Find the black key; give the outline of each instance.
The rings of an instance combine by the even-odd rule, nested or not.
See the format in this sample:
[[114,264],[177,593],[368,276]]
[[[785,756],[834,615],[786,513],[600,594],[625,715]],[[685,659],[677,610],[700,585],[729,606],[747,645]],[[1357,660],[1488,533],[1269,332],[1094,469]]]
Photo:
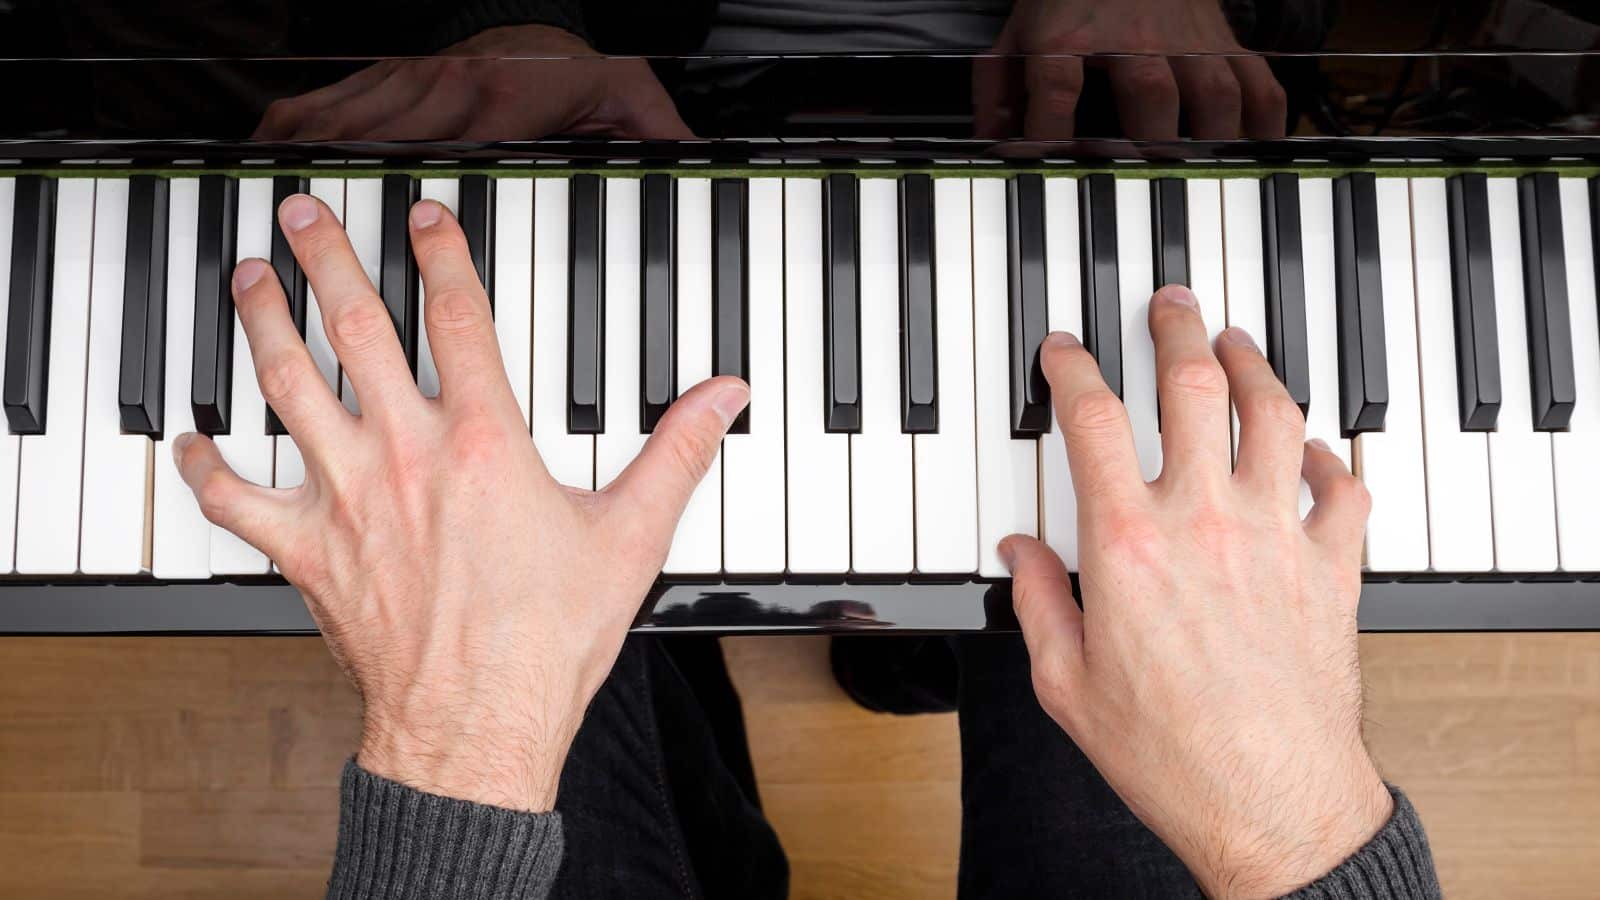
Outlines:
[[168,180],[157,176],[135,175],[130,179],[119,381],[120,424],[124,432],[161,438],[163,428],[168,210]]
[[1039,361],[1042,343],[1048,331],[1045,248],[1044,189],[1042,176],[1035,174],[1019,174],[1008,180],[1008,301],[1009,311],[1011,426],[1013,438],[1036,436],[1048,431],[1050,419],[1050,392]]
[[1291,173],[1276,173],[1262,180],[1262,214],[1268,356],[1275,372],[1303,413],[1310,407],[1309,360],[1307,340],[1298,176]]
[[1336,179],[1333,186],[1337,329],[1340,388],[1341,426],[1344,436],[1383,429],[1388,397],[1388,386],[1375,176],[1370,173],[1353,173]]
[[676,323],[676,192],[674,178],[664,174],[644,175],[642,186],[641,233],[642,260],[641,275],[641,433],[650,433],[676,397],[675,327]]
[[902,429],[904,433],[937,433],[938,427],[934,235],[934,191],[931,177],[922,173],[903,176],[899,182],[901,289],[901,381]]
[[[748,267],[747,256],[748,182],[743,179],[714,179],[712,183],[713,272],[713,375],[733,375],[749,381],[748,332]],[[749,410],[748,405],[731,424],[729,433],[746,435],[749,431]]]
[[414,375],[417,370],[419,335],[418,271],[409,238],[408,214],[419,198],[419,184],[411,176],[400,174],[383,175],[379,291],[399,338],[408,365]]
[[234,329],[234,310],[230,281],[236,258],[237,201],[238,186],[235,178],[221,175],[202,175],[199,180],[197,224],[196,276],[191,391],[191,404],[197,431],[211,435],[229,433]]
[[574,434],[602,434],[604,421],[603,290],[603,182],[598,175],[580,174],[572,177],[569,222],[569,292],[568,375],[569,397],[567,420],[568,432]]
[[1181,178],[1158,178],[1152,182],[1152,245],[1154,249],[1154,283],[1158,287],[1170,284],[1189,285],[1187,226],[1186,180]]
[[56,180],[32,174],[16,177],[13,213],[13,242],[11,248],[11,276],[6,341],[3,401],[9,427],[13,434],[42,434],[45,428],[50,318],[50,299],[54,249]]
[[1519,184],[1526,319],[1528,333],[1533,426],[1536,430],[1558,431],[1567,429],[1577,400],[1558,175],[1548,172],[1521,176]]
[[[277,211],[285,200],[292,195],[308,193],[308,180],[302,176],[280,175],[273,178],[273,200],[271,214],[271,263],[286,296],[292,320],[301,338],[305,336],[307,307],[307,285],[305,276],[278,221]],[[266,432],[271,435],[285,435],[289,433],[269,404],[266,413]]]
[[1497,326],[1485,174],[1467,173],[1450,177],[1447,182],[1459,410],[1462,431],[1492,431],[1495,427],[1502,396],[1497,341]]
[[459,220],[464,231],[470,255],[479,278],[484,287],[492,309],[494,305],[494,228],[495,218],[494,181],[485,175],[465,175],[460,179],[459,194]]
[[1110,174],[1092,174],[1079,179],[1079,191],[1083,320],[1082,344],[1097,359],[1106,386],[1119,397],[1123,394],[1120,328],[1120,289],[1118,263],[1115,186]]
[[824,426],[828,433],[859,433],[861,429],[859,281],[859,203],[857,177],[850,174],[831,174],[825,179],[823,196],[824,310]]

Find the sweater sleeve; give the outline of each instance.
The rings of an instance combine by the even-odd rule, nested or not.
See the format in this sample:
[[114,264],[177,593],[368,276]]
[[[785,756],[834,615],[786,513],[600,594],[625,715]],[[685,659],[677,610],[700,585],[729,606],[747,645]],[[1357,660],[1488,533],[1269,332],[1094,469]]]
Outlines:
[[551,891],[563,851],[562,823],[558,813],[526,813],[425,793],[365,771],[351,759],[342,775],[340,821],[333,869],[327,891],[328,900],[398,900],[402,898],[449,898],[453,900],[543,900]]
[[1428,841],[1416,811],[1404,794],[1390,784],[1389,789],[1394,800],[1394,810],[1388,822],[1367,844],[1322,878],[1288,895],[1287,900],[1438,900],[1442,895]]

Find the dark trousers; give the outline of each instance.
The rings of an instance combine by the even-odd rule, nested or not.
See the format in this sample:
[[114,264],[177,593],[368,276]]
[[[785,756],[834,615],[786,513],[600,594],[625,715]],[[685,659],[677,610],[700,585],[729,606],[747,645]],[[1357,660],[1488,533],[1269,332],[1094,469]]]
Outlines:
[[[777,837],[761,813],[736,708],[724,676],[701,663],[715,643],[701,643],[695,653],[667,652],[660,637],[630,637],[614,671],[588,712],[562,777],[557,809],[564,815],[567,851],[553,896],[556,900],[690,898],[761,900],[786,897],[789,869]],[[1070,740],[1039,707],[1032,690],[1025,648],[1016,635],[982,635],[951,639],[958,660],[963,812],[959,889],[962,900],[981,898],[1140,897],[1199,897],[1199,890],[1179,860],[1129,811]]]

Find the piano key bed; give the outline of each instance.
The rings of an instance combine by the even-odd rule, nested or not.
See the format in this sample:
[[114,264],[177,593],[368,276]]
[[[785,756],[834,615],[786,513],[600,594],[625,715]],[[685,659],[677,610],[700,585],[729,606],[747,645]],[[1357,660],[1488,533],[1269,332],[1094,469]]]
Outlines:
[[0,632],[309,632],[311,620],[263,555],[206,522],[170,464],[169,440],[190,429],[213,435],[226,458],[251,481],[289,488],[305,478],[299,450],[261,398],[227,285],[235,261],[255,255],[271,261],[322,375],[353,412],[360,407],[324,335],[315,297],[276,226],[275,207],[289,192],[310,191],[339,216],[392,317],[423,393],[439,392],[420,313],[427,303],[405,235],[409,204],[430,197],[456,211],[491,296],[503,359],[533,440],[558,481],[602,488],[634,457],[676,392],[716,373],[746,377],[753,397],[686,513],[640,627],[703,630],[965,630],[1015,627],[996,541],[1013,531],[1040,535],[1076,570],[1076,513],[1066,458],[1036,356],[1047,329],[1079,333],[1128,407],[1145,476],[1161,472],[1160,420],[1145,313],[1153,288],[1172,281],[1193,286],[1213,334],[1232,324],[1254,335],[1319,436],[1352,465],[1373,494],[1360,625],[1367,630],[1600,629],[1600,331],[1595,275],[1600,169],[1584,166],[1390,164],[1357,167],[1309,164],[1291,169],[1174,165],[919,168],[467,166],[376,169],[357,166],[128,169],[124,166],[0,167]]

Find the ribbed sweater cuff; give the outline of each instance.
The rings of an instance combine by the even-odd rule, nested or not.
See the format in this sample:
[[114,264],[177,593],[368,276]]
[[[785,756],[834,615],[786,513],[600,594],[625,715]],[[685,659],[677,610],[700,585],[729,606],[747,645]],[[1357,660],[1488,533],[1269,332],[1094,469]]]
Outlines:
[[1398,788],[1388,785],[1394,801],[1394,810],[1388,822],[1366,845],[1321,879],[1289,895],[1289,900],[1435,900],[1442,895],[1427,837],[1414,807]]
[[352,758],[343,769],[338,843],[327,895],[330,900],[421,898],[467,898],[474,900],[543,900],[553,883],[563,851],[562,824],[558,813],[526,813],[425,793],[361,769]]

